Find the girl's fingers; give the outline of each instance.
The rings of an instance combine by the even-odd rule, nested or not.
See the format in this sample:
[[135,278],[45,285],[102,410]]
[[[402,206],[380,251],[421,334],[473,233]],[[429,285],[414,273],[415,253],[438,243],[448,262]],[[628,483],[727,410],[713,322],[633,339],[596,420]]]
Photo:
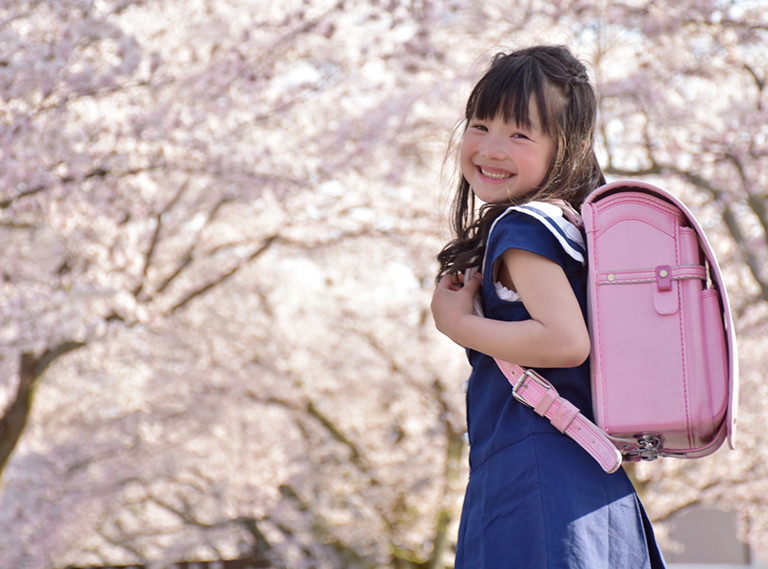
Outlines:
[[465,276],[462,274],[449,274],[442,277],[438,284],[438,288],[444,288],[455,292],[463,289],[469,287],[468,292],[474,295],[480,287],[482,283],[482,277],[480,273],[475,273],[469,280],[465,280]]
[[453,291],[457,291],[462,288],[463,278],[457,278],[457,275],[451,274],[447,274],[441,278],[438,284],[439,288],[447,289]]
[[473,275],[468,281],[464,283],[464,288],[467,289],[467,292],[473,295],[478,291],[482,283],[482,275],[478,272]]

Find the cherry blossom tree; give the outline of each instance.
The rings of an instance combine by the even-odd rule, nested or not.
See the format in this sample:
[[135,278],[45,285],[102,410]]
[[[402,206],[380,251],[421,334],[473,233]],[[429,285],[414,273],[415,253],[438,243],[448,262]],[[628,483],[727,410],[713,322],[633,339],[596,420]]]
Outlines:
[[766,557],[765,452],[760,446],[761,380],[768,289],[765,196],[766,168],[766,14],[749,0],[664,2],[488,1],[476,6],[456,0],[289,0],[277,4],[260,0],[17,0],[0,5],[0,231],[4,244],[0,304],[0,472],[0,559],[3,565],[39,569],[102,564],[247,557],[289,567],[449,567],[466,473],[461,384],[468,370],[462,351],[434,332],[428,307],[452,184],[445,150],[471,85],[497,48],[538,42],[569,43],[589,66],[601,95],[601,160],[610,177],[641,176],[680,193],[704,221],[728,276],[741,344],[742,392],[739,449],[698,461],[660,461],[633,468],[633,477],[662,533],[666,516],[700,502],[740,511],[744,539]]

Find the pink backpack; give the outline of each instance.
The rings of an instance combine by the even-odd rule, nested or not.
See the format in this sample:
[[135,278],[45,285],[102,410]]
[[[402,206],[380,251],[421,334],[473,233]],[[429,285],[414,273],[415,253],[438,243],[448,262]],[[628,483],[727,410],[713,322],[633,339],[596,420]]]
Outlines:
[[593,407],[597,427],[557,393],[553,386],[535,372],[497,359],[497,363],[513,386],[513,395],[583,446],[608,473],[618,469],[622,461],[653,460],[658,457],[699,458],[715,452],[726,439],[733,449],[738,391],[738,363],[734,328],[724,282],[714,253],[699,223],[685,206],[671,194],[646,182],[622,180],[608,184],[592,192],[581,207],[588,257],[588,323],[592,341],[591,368]]

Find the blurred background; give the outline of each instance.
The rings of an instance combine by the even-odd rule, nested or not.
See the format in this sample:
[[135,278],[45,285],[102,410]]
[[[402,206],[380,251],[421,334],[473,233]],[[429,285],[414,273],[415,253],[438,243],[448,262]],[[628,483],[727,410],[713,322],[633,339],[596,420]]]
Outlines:
[[629,468],[671,562],[749,565],[768,561],[768,449],[762,446],[768,405],[766,315],[768,307],[768,69],[768,3],[764,0],[484,0],[0,0],[0,567],[26,569],[135,565],[159,567],[173,562],[222,561],[216,567],[360,568],[450,568],[466,474],[462,382],[468,371],[463,352],[435,332],[428,306],[454,182],[449,144],[471,87],[496,51],[539,43],[567,44],[587,65],[600,95],[599,157],[609,179],[638,177],[672,190],[689,204],[708,232],[726,276],[737,323],[742,372],[738,448],[695,461],[662,460]]

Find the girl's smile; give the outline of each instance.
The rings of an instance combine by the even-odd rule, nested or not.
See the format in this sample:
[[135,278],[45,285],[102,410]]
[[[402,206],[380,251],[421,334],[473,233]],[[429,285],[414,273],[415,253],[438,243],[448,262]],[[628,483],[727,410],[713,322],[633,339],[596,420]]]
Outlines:
[[481,175],[492,180],[505,180],[511,178],[514,174],[501,170],[497,172],[492,168],[479,166],[478,165],[478,169]]

